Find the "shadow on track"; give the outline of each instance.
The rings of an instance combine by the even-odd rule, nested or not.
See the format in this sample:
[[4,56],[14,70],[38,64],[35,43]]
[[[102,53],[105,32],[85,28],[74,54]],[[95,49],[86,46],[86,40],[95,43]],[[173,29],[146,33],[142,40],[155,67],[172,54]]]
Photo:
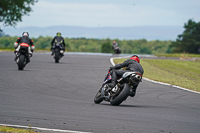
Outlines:
[[103,103],[98,104],[100,105],[104,105],[114,107],[130,107],[134,108],[132,107],[137,108],[135,107],[140,108],[163,108],[165,107],[156,106],[142,105],[128,105],[122,104],[118,106],[113,106],[109,104]]

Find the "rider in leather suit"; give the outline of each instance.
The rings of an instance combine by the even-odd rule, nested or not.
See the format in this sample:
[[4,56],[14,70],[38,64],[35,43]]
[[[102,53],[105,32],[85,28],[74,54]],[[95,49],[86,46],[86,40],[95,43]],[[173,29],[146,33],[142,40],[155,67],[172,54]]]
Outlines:
[[[60,44],[62,48],[63,51],[65,51],[65,45],[64,38],[62,37],[60,32],[59,31],[53,39],[51,43],[51,48],[52,54],[51,55],[55,54],[54,53],[53,45],[54,45],[58,42],[60,42]],[[64,56],[64,55],[65,54],[61,55]]]
[[[130,59],[128,59],[122,63],[120,64],[116,64],[115,66],[111,67],[110,68],[111,71],[112,69],[111,74],[111,78],[112,76],[111,83],[108,84],[109,87],[112,88],[116,85],[117,77],[119,77],[117,76],[122,77],[122,75],[126,72],[139,72],[142,76],[144,72],[142,65],[141,67],[140,62],[140,58],[136,55],[132,55],[134,56],[130,57]],[[132,97],[134,97],[136,93],[136,90],[138,85],[134,86],[132,91],[131,91],[129,95]],[[124,70],[120,69],[123,68],[126,67],[126,69]]]
[[[24,32],[23,31],[22,36],[21,38],[20,36],[14,44],[15,50],[14,52],[16,56],[14,60],[16,61],[18,57],[18,53],[20,49],[20,47],[27,47],[28,49],[29,57],[31,57],[35,48],[33,44],[33,40],[29,38],[29,33],[28,32]],[[31,48],[28,46],[31,45]],[[27,61],[30,62],[30,60]]]

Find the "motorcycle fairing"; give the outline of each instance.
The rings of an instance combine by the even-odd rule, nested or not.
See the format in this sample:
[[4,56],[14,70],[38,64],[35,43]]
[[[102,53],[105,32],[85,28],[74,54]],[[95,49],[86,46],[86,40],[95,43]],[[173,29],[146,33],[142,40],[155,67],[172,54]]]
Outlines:
[[109,71],[105,78],[102,86],[106,84],[107,82],[111,80],[112,76],[111,78],[111,75]]

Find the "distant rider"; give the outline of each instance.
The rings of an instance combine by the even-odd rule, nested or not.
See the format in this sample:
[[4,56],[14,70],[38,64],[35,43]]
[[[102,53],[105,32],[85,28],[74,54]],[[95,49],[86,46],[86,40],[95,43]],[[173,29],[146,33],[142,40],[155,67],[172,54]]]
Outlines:
[[115,54],[120,54],[121,52],[121,51],[118,44],[114,41],[113,42],[112,49],[114,50]]
[[[14,60],[16,61],[18,58],[18,54],[21,47],[24,47],[28,49],[29,58],[30,57],[31,57],[35,48],[33,44],[33,40],[29,38],[29,33],[28,32],[24,32],[23,31],[22,36],[21,38],[20,36],[14,44],[15,50],[14,52],[16,56]],[[29,59],[28,62],[30,62],[30,59],[28,58]],[[31,48],[28,46],[31,45]]]
[[[139,72],[141,75],[142,76],[144,72],[143,68],[140,64],[140,58],[136,55],[132,55],[134,56],[130,57],[130,59],[128,59],[122,63],[120,64],[116,64],[115,66],[111,67],[110,66],[111,74],[112,80],[111,78],[111,83],[108,84],[109,87],[112,88],[116,85],[117,77],[119,77],[117,76],[122,77],[122,75],[126,72]],[[131,91],[129,95],[132,97],[134,97],[136,93],[136,90],[138,85],[134,86],[133,85],[133,90]],[[125,67],[127,68],[124,70],[120,68],[124,68]]]
[[114,40],[113,42],[112,49],[114,50],[117,46],[118,48],[118,45]]
[[[51,48],[52,54],[51,55],[55,54],[54,53],[54,45],[56,45],[56,43],[60,43],[60,47],[61,46],[63,51],[65,51],[65,45],[64,38],[62,37],[60,32],[59,31],[53,39],[51,43]],[[64,54],[61,55],[64,56]]]

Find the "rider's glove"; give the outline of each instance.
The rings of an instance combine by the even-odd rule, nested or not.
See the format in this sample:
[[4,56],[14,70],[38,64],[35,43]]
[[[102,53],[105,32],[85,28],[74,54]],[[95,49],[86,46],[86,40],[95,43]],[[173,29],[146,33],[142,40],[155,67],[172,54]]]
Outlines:
[[110,71],[114,68],[112,67],[110,67],[109,70]]
[[35,48],[35,46],[33,44],[31,47],[31,52],[33,52]]
[[18,47],[18,43],[16,41],[14,44],[14,48],[16,49]]

